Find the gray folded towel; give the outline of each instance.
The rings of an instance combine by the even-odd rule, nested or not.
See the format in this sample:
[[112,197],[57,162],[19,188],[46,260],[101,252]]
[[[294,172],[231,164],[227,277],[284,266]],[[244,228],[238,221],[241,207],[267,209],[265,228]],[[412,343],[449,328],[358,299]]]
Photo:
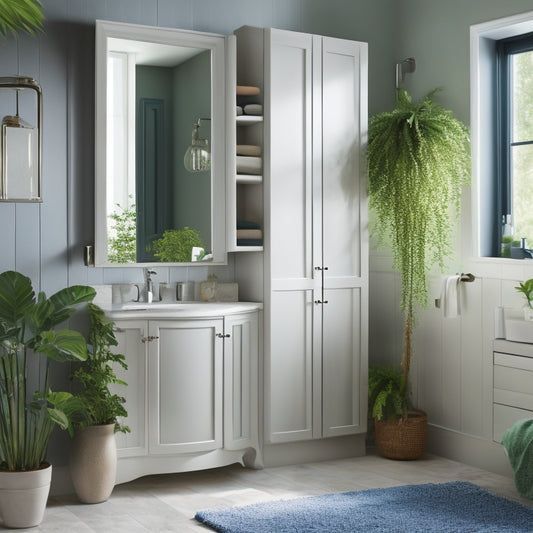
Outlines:
[[243,107],[244,114],[251,115],[262,115],[263,113],[263,106],[260,104],[248,104]]

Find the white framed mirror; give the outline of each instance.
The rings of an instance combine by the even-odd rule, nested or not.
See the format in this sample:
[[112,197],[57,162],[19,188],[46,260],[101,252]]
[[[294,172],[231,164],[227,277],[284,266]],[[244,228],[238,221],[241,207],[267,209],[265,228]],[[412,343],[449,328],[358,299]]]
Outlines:
[[[184,30],[101,21],[96,21],[95,248],[95,266],[182,265],[224,264],[226,260],[225,221],[226,115],[229,91],[226,79],[226,62],[229,37]],[[204,158],[198,170],[191,171],[190,161],[185,165],[184,158],[193,137],[200,141]]]

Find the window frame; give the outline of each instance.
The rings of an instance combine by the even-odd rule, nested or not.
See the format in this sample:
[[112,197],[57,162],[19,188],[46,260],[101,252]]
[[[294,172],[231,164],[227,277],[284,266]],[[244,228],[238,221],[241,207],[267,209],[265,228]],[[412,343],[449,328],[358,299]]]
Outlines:
[[[502,210],[498,176],[501,166],[501,159],[498,155],[499,130],[496,109],[497,70],[496,49],[498,41],[533,32],[533,11],[515,15],[470,26],[470,94],[472,163],[471,230],[463,240],[465,265],[472,269],[477,269],[478,274],[503,278],[515,279],[519,270],[519,277],[533,277],[533,262],[499,257],[499,241],[496,242],[495,235],[501,236],[501,216]],[[518,270],[509,267],[515,264]]]
[[[499,220],[502,220],[504,216],[510,214],[514,218],[512,202],[512,189],[511,152],[512,146],[524,144],[532,144],[533,140],[525,142],[514,142],[512,136],[512,118],[513,114],[512,105],[513,82],[511,68],[511,58],[516,54],[533,51],[533,32],[498,40],[496,44],[496,56],[498,76],[497,104],[498,128],[498,149],[497,153],[499,158],[498,167],[498,182],[497,186],[499,194],[498,202],[499,208]],[[497,241],[501,242],[501,225]]]

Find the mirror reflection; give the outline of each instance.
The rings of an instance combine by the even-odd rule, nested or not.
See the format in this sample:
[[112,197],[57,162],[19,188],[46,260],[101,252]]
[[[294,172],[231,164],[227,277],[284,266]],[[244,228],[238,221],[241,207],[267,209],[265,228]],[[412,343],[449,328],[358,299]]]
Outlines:
[[[168,262],[192,262],[212,260],[212,188],[210,159],[211,137],[211,50],[186,46],[179,46],[128,39],[107,37],[105,130],[106,134],[105,226],[107,263],[117,264]],[[191,153],[191,143],[194,150],[188,161],[184,159],[186,153]]]

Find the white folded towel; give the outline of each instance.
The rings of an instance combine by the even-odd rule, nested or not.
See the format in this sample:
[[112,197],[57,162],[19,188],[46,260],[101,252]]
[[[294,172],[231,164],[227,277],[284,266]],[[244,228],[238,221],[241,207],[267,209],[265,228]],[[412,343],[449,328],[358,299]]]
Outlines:
[[262,157],[236,156],[236,167],[237,173],[242,174],[261,174],[262,170]]
[[461,275],[452,275],[450,276],[444,276],[443,278],[441,290],[441,308],[443,312],[443,316],[447,318],[453,318],[458,316],[461,314],[460,299],[460,283]]

